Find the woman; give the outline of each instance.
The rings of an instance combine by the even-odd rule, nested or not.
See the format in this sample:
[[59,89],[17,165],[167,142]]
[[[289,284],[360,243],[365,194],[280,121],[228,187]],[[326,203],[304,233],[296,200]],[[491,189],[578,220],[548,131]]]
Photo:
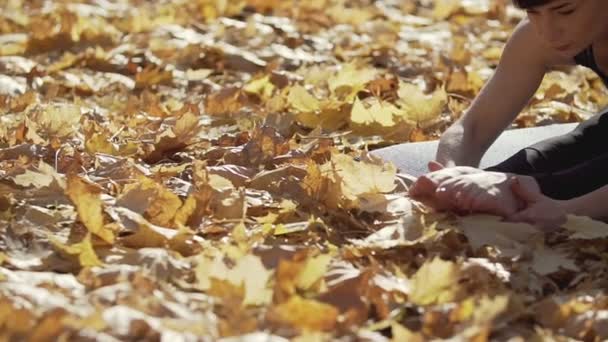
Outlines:
[[507,43],[496,71],[464,115],[441,136],[436,158],[437,162],[429,162],[430,172],[417,180],[410,189],[410,195],[440,209],[494,213],[515,220],[532,222],[546,227],[564,221],[564,212],[604,219],[608,216],[608,206],[601,206],[608,197],[608,144],[608,114],[601,113],[582,123],[571,133],[546,140],[522,150],[498,165],[483,170],[470,166],[477,166],[484,153],[497,137],[513,120],[537,90],[546,71],[556,66],[577,64],[592,68],[608,85],[608,22],[604,17],[608,10],[608,0],[514,0],[515,5],[527,11],[527,17],[518,25]]

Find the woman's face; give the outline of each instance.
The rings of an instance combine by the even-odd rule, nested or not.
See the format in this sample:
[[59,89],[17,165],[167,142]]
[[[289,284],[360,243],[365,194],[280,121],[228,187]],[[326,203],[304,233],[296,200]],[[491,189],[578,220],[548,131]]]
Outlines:
[[553,0],[546,4],[528,9],[527,13],[530,21],[538,34],[548,47],[552,48],[565,55],[572,57],[594,42],[608,39],[608,20],[606,20],[606,12],[608,9],[608,0]]

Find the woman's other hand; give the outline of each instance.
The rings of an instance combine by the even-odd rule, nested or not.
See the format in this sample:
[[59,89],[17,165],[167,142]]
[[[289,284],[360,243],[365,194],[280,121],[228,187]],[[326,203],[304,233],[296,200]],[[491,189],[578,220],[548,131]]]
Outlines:
[[411,186],[409,190],[409,195],[413,198],[418,200],[427,199],[435,196],[435,192],[440,184],[452,178],[462,175],[483,172],[483,170],[465,166],[445,167],[441,164],[435,161],[429,161],[428,166],[430,172],[419,177]]
[[526,222],[535,225],[543,230],[548,231],[556,229],[566,222],[567,218],[566,216],[567,212],[565,202],[566,201],[556,200],[546,196],[542,193],[538,184],[532,177],[526,176],[515,176],[511,185],[513,193],[524,203],[524,209],[508,217],[508,221],[517,222]]

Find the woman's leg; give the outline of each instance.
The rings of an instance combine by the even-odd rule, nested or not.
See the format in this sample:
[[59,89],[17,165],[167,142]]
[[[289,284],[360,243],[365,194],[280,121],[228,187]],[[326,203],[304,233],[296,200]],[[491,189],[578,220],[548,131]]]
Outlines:
[[608,135],[608,109],[577,125],[574,130],[566,134],[544,140],[521,150],[501,163],[484,169],[488,171],[507,172],[525,175],[553,172],[567,169],[594,158],[602,155],[607,151]]
[[541,189],[541,192],[547,196],[556,199],[564,200],[578,197],[598,189],[608,183],[608,151],[602,155],[578,164],[569,168],[554,172],[535,174],[530,175],[535,178]]
[[506,160],[494,166],[484,169],[488,171],[507,172],[524,175],[530,175],[538,181],[544,195],[557,199],[567,199],[579,196],[592,191],[608,183],[608,118],[608,111],[604,111],[578,125],[572,132],[545,140],[521,150]]

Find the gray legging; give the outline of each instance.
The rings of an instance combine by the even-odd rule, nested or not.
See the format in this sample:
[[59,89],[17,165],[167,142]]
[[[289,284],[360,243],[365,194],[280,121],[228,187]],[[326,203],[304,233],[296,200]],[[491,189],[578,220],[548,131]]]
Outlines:
[[581,123],[571,132],[544,140],[523,149],[501,163],[484,169],[490,171],[509,172],[517,174],[530,175],[537,180],[544,194],[555,199],[570,199],[593,191],[608,183],[608,114],[608,109]]

